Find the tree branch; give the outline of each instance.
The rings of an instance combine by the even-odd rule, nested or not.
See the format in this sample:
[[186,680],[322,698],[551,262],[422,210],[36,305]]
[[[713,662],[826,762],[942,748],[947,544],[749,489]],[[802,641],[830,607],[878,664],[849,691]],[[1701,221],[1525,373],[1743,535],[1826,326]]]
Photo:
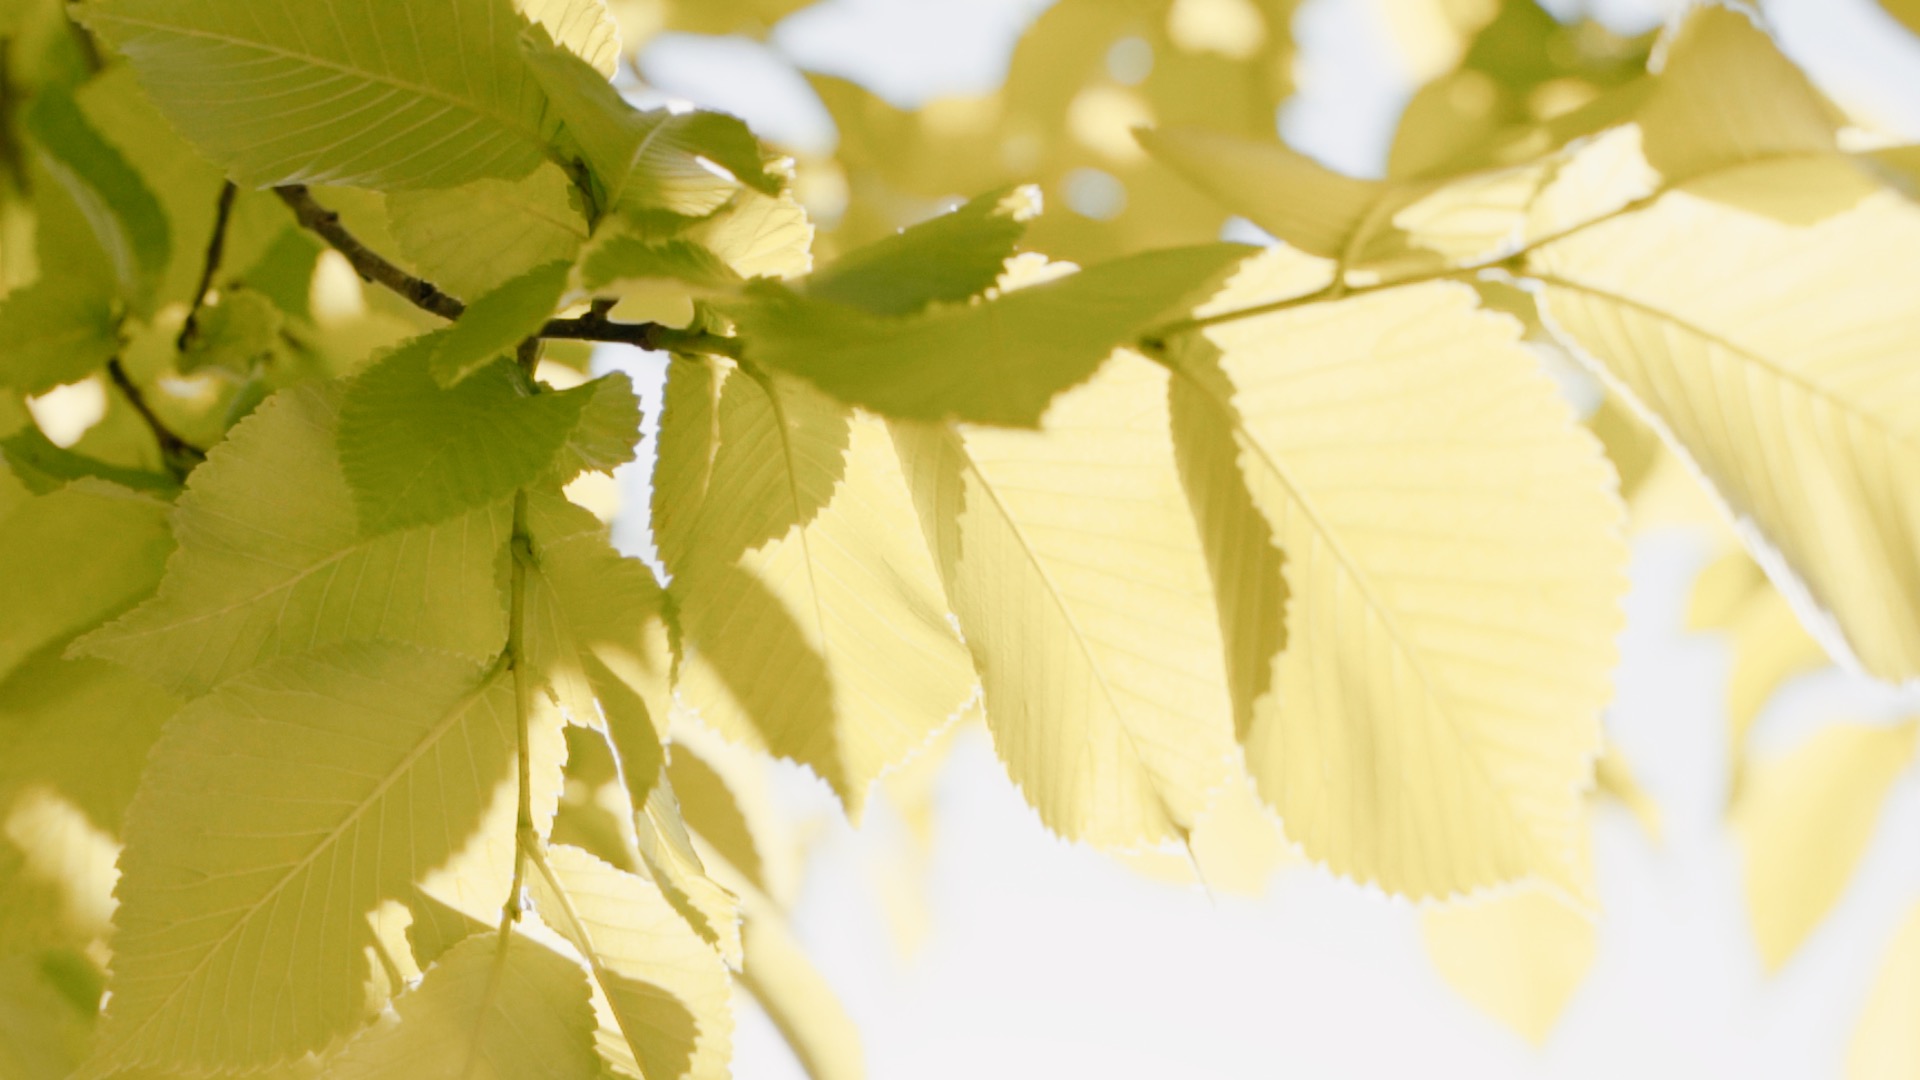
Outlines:
[[424,310],[450,320],[458,319],[465,309],[465,305],[427,281],[408,273],[357,239],[341,222],[338,214],[319,204],[304,185],[288,185],[275,188],[275,192],[292,211],[301,225],[320,236],[345,257],[364,280],[382,285]]
[[223,257],[224,248],[232,210],[238,191],[236,185],[230,180],[223,184],[218,198],[214,223],[206,254],[202,275],[192,298],[188,314],[176,341],[177,351],[184,353],[198,335],[198,319]]
[[[273,189],[292,210],[300,224],[319,235],[346,258],[364,280],[380,284],[424,310],[451,321],[460,318],[467,306],[430,282],[405,271],[360,241],[341,223],[338,214],[317,203],[304,186],[292,185]],[[737,340],[701,331],[688,331],[651,323],[623,323],[606,318],[613,302],[597,298],[588,313],[575,318],[549,320],[536,336],[548,340],[579,340],[632,345],[646,350],[736,356],[740,355]]]
[[108,362],[107,369],[111,380],[153,433],[166,466],[177,478],[184,480],[189,473],[207,457],[204,451],[173,432],[153,410],[138,387],[127,374],[119,358],[115,357]]

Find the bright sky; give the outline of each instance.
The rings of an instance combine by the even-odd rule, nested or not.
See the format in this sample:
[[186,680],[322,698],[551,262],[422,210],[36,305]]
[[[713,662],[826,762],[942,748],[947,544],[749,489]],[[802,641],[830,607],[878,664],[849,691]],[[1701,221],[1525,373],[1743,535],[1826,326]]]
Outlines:
[[[1616,700],[1607,722],[1665,812],[1665,839],[1656,846],[1622,810],[1602,814],[1594,841],[1603,906],[1598,962],[1547,1044],[1538,1049],[1473,1010],[1444,985],[1424,955],[1414,908],[1310,870],[1283,871],[1264,899],[1211,898],[1193,887],[1150,882],[1107,858],[1050,838],[1005,779],[981,734],[965,737],[940,785],[938,835],[926,884],[930,918],[921,950],[901,959],[875,884],[897,861],[902,827],[881,806],[858,833],[826,811],[824,789],[794,770],[782,771],[781,796],[819,826],[816,861],[795,917],[802,938],[861,1028],[873,1080],[1030,1080],[1099,1075],[1107,1080],[1427,1075],[1485,1077],[1836,1077],[1847,1039],[1884,944],[1920,889],[1920,785],[1910,773],[1897,788],[1852,888],[1785,972],[1763,978],[1740,897],[1738,856],[1725,822],[1724,643],[1680,630],[1687,583],[1712,550],[1705,537],[1675,530],[1650,535],[1639,545]],[[780,25],[774,47],[679,37],[648,51],[645,75],[665,91],[739,113],[776,138],[818,149],[832,144],[832,124],[793,72],[792,61],[855,78],[902,104],[995,85],[1018,30],[1046,0],[826,0]],[[1384,0],[1310,0],[1296,28],[1307,49],[1301,98],[1285,112],[1284,131],[1297,145],[1346,170],[1375,172],[1407,90],[1377,32]],[[1776,0],[1771,8],[1787,47],[1835,97],[1887,128],[1920,139],[1920,46],[1866,0]],[[1833,671],[1797,681],[1761,718],[1760,745],[1780,746],[1833,717],[1890,718],[1913,703]],[[734,1072],[744,1080],[781,1080],[802,1075],[771,1027],[750,1005],[742,1006]],[[1626,28],[1650,26],[1662,9],[1647,0],[1611,0],[1596,7]],[[650,383],[657,416],[658,362],[609,356]],[[645,548],[644,521],[623,520],[620,534],[631,551]],[[628,476],[629,505],[645,506],[643,472]]]

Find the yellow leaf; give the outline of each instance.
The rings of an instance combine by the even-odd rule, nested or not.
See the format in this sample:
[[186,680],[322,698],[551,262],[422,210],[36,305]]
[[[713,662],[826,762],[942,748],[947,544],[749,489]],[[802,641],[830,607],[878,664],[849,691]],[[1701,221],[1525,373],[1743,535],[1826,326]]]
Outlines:
[[1590,919],[1538,887],[1460,902],[1423,911],[1422,928],[1428,954],[1443,977],[1473,1005],[1536,1044],[1544,1043],[1561,1013],[1592,967],[1597,949],[1595,927]]
[[1920,1012],[1920,907],[1908,915],[1886,953],[1848,1051],[1847,1080],[1907,1080],[1920,1072],[1920,1027],[1913,1020]]
[[1212,792],[1230,777],[1235,756],[1220,637],[1201,543],[1179,487],[1169,426],[1167,373],[1136,354],[1121,352],[1089,383],[1054,400],[1038,433],[901,424],[895,430],[928,537],[984,686],[986,714],[997,752],[1045,824],[1066,837],[1122,848],[1182,838],[1198,820]]
[[1892,726],[1841,724],[1827,727],[1789,754],[1756,767],[1732,815],[1745,855],[1743,878],[1748,911],[1763,962],[1770,972],[1785,964],[1840,897],[1872,835],[1888,791],[1913,758],[1920,720]]
[[692,497],[663,479],[656,507],[656,535],[669,572],[685,649],[676,687],[685,705],[725,736],[807,764],[828,782],[856,815],[874,778],[927,741],[972,696],[974,680],[964,649],[946,620],[940,587],[884,424],[834,402],[797,379],[688,362],[676,364],[662,439],[661,471],[695,477],[710,470],[711,497]]
[[[1558,336],[1585,354],[1693,463],[1741,526],[1748,546],[1831,649],[1844,643],[1869,672],[1891,680],[1920,676],[1920,609],[1897,600],[1920,589],[1920,553],[1910,541],[1920,515],[1920,446],[1912,432],[1920,414],[1920,370],[1905,361],[1920,340],[1920,312],[1907,297],[1913,251],[1920,250],[1920,209],[1893,192],[1873,190],[1851,162],[1830,156],[1738,167],[1680,187],[1638,213],[1595,226],[1549,246],[1528,261],[1543,282],[1542,312]],[[1740,207],[1799,201],[1815,206],[1852,205],[1810,226]]]
[[[1596,442],[1573,419],[1508,319],[1476,312],[1470,288],[1435,282],[1223,323],[1180,353],[1179,371],[1237,443],[1244,480],[1287,558],[1287,643],[1243,741],[1260,791],[1279,811],[1289,837],[1340,872],[1418,897],[1447,896],[1533,875],[1584,898],[1582,791],[1590,781],[1625,586],[1620,504]],[[1255,275],[1214,303],[1224,309],[1268,287]],[[1268,276],[1292,273],[1284,261],[1266,266]]]

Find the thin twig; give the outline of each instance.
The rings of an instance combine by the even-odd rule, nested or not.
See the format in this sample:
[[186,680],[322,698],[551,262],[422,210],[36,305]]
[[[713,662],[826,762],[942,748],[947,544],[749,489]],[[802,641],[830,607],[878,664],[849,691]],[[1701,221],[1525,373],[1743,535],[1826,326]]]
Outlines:
[[518,788],[514,863],[510,892],[504,904],[501,926],[502,949],[513,924],[521,917],[526,864],[532,849],[539,841],[531,810],[531,758],[529,740],[538,679],[529,662],[525,638],[527,575],[535,559],[528,520],[528,498],[524,489],[515,494],[509,556],[511,560],[508,633],[506,656],[514,682],[516,727],[516,753]]
[[171,430],[149,405],[144,395],[128,375],[118,357],[108,361],[107,368],[110,378],[153,433],[166,466],[176,477],[184,480],[189,473],[207,457],[205,451],[187,441]]
[[222,260],[232,209],[238,193],[237,186],[230,180],[223,183],[216,206],[216,214],[201,276],[185,321],[176,341],[177,351],[184,353],[198,336],[198,320]]
[[[274,189],[303,226],[319,235],[344,256],[364,280],[382,285],[425,311],[450,320],[458,319],[466,309],[466,305],[423,278],[410,274],[359,240],[341,223],[338,214],[317,203],[304,186],[292,185]],[[568,319],[553,319],[544,324],[536,337],[549,340],[578,340],[633,345],[646,350],[731,356],[738,357],[738,341],[707,332],[682,330],[655,323],[623,323],[606,318],[613,302],[597,298],[587,314]]]
[[345,257],[363,279],[382,285],[424,310],[450,320],[458,319],[465,309],[465,304],[425,280],[408,273],[360,241],[341,222],[338,214],[319,204],[303,184],[275,187],[275,192],[292,211],[300,224],[320,236]]

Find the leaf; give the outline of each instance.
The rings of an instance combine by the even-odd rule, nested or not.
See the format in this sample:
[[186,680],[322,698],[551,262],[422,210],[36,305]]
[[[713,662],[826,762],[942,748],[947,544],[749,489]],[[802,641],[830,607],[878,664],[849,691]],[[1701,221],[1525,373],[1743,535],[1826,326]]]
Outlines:
[[600,213],[662,211],[691,218],[703,217],[721,208],[742,185],[772,195],[781,191],[781,179],[766,169],[757,140],[743,122],[725,114],[700,110],[677,113],[664,109],[641,111],[629,106],[602,74],[569,53],[530,41],[526,43],[526,60],[564,122],[566,137],[590,171],[595,185],[595,203]]
[[1809,154],[1830,154],[1835,150],[1837,129],[1846,121],[1791,60],[1783,55],[1749,12],[1717,3],[1691,6],[1662,42],[1653,92],[1634,119],[1643,133],[1647,161],[1671,181],[1682,181],[1733,164]]
[[0,684],[0,819],[6,826],[0,842],[0,954],[36,951],[61,943],[85,948],[106,935],[113,906],[114,860],[125,812],[162,724],[182,703],[131,674],[98,660],[61,660],[55,647],[34,656]]
[[668,282],[688,286],[695,292],[726,290],[739,284],[741,277],[715,254],[696,244],[678,239],[650,242],[628,233],[602,233],[607,239],[595,243],[582,260],[580,270],[583,287],[590,291],[622,290],[644,282]]
[[1915,0],[1880,0],[1881,7],[1914,34],[1920,34],[1920,3]]
[[86,282],[53,275],[8,293],[0,303],[0,384],[34,395],[59,385],[78,381],[103,367],[120,349],[119,327],[113,314],[111,294]]
[[250,1069],[322,1049],[357,1026],[367,1012],[363,989],[373,931],[365,916],[383,899],[398,898],[460,849],[491,804],[514,799],[515,699],[503,666],[483,672],[466,660],[395,643],[350,643],[306,655],[284,657],[228,682],[175,716],[154,748],[128,819],[111,991],[98,1053],[110,1063],[187,1069]]
[[621,47],[619,28],[608,8],[606,0],[514,0],[516,8],[530,20],[544,27],[554,43],[571,52],[608,79],[615,78]]
[[[338,438],[341,467],[352,489],[363,532],[368,535],[448,519],[503,498],[548,474],[574,437],[594,400],[604,392],[631,409],[624,418],[627,431],[637,438],[638,408],[626,375],[617,373],[572,390],[533,394],[512,360],[499,360],[449,389],[438,386],[428,368],[437,340],[432,334],[400,347],[362,372],[348,386],[341,406]],[[590,432],[589,453],[605,441]]]
[[1137,355],[1123,352],[1090,382],[1055,401],[1038,433],[897,425],[895,432],[924,529],[984,687],[986,716],[998,753],[1046,825],[1064,836],[1115,848],[1183,838],[1233,771],[1236,756],[1218,625],[1202,545],[1181,493],[1168,429],[1167,374]]
[[812,244],[815,232],[805,210],[790,189],[771,196],[749,188],[736,193],[730,205],[712,216],[690,225],[680,236],[717,254],[742,277],[793,277],[807,272],[812,266]]
[[917,315],[891,319],[805,295],[774,283],[758,283],[725,309],[737,320],[747,354],[755,362],[803,377],[833,396],[890,418],[927,421],[954,420],[1025,427],[1036,426],[1053,395],[1087,380],[1114,349],[1161,323],[1180,316],[1215,287],[1250,250],[1225,244],[1132,256],[972,304],[937,306]]
[[1920,1030],[1911,1021],[1920,1004],[1920,907],[1909,912],[1885,954],[1848,1048],[1847,1080],[1896,1080],[1911,1076],[1920,1065]]
[[[1179,352],[1176,367],[1238,444],[1240,469],[1286,560],[1287,640],[1244,740],[1252,773],[1294,840],[1337,871],[1415,897],[1444,897],[1534,875],[1582,898],[1586,889],[1578,850],[1585,820],[1580,793],[1590,780],[1625,585],[1620,505],[1598,446],[1575,422],[1508,319],[1476,312],[1471,289],[1432,282],[1220,324]],[[1223,309],[1240,306],[1234,292],[1267,284],[1253,273],[1216,303]],[[1225,398],[1215,363],[1233,388]],[[1256,551],[1257,534],[1237,542]]]
[[540,265],[477,297],[451,326],[435,333],[428,366],[436,382],[443,387],[453,387],[484,366],[511,353],[520,343],[537,334],[559,305],[572,269],[570,262],[558,261]]
[[1591,969],[1598,948],[1593,920],[1541,889],[1530,888],[1510,894],[1472,899],[1423,911],[1421,925],[1428,956],[1451,986],[1476,1007],[1537,1045],[1545,1043],[1559,1017]]
[[[1696,467],[1741,528],[1744,542],[1830,651],[1849,651],[1869,673],[1893,680],[1920,677],[1920,609],[1890,599],[1920,588],[1920,555],[1911,542],[1912,523],[1920,520],[1920,446],[1911,435],[1920,397],[1920,374],[1902,360],[1920,340],[1920,311],[1906,301],[1903,272],[1920,242],[1920,210],[1895,193],[1871,189],[1846,160],[1826,157],[1747,166],[1684,185],[1639,213],[1599,225],[1550,246],[1529,260],[1529,271],[1543,282],[1542,313],[1555,333],[1631,400]],[[1759,201],[1825,205],[1841,198],[1853,207],[1810,226],[1739,208]]]
[[387,199],[388,223],[399,249],[422,276],[459,297],[475,297],[489,292],[521,274],[553,261],[572,261],[588,235],[588,226],[564,171],[549,163],[517,180],[484,179],[446,190],[392,192]]
[[530,172],[546,153],[552,128],[547,100],[522,59],[519,41],[526,24],[507,0],[397,0],[372,6],[335,0],[268,9],[248,0],[87,0],[78,10],[85,25],[128,58],[152,99],[187,139],[245,188],[300,183],[401,190],[453,186],[488,177],[515,179]]
[[1767,702],[1790,678],[1828,665],[1826,651],[1804,630],[1787,600],[1767,580],[1762,570],[1741,550],[1735,549],[1704,569],[1695,584],[1688,610],[1687,628],[1696,631],[1714,629],[1727,631],[1732,657],[1727,694],[1728,744],[1735,757],[1734,798],[1740,786],[1739,773],[1749,734]]
[[181,374],[190,374],[212,366],[245,376],[257,365],[269,361],[277,351],[285,319],[281,309],[265,294],[241,286],[221,290],[219,302],[200,310],[195,333],[176,361]]
[[617,869],[576,848],[556,846],[547,851],[542,871],[531,884],[535,901],[544,918],[582,954],[617,1023],[616,1031],[600,1033],[601,1054],[619,1074],[656,1080],[726,1080],[732,1030],[731,983],[721,959],[689,927],[652,882]]
[[1748,912],[1762,959],[1768,971],[1777,971],[1789,960],[1841,896],[1878,823],[1881,806],[1896,780],[1913,761],[1920,722],[1908,721],[1895,726],[1837,725],[1826,727],[1788,755],[1756,766],[1733,810],[1733,823],[1745,854],[1743,881]]
[[801,948],[783,919],[763,910],[748,916],[743,931],[752,960],[740,979],[769,1016],[811,1080],[864,1080],[866,1072],[857,1028],[825,979]]
[[456,945],[429,970],[420,984],[397,1001],[398,1021],[375,1027],[351,1043],[325,1074],[333,1080],[501,1080],[537,1076],[561,1080],[593,1080],[601,1074],[591,1051],[593,1019],[586,980],[577,963],[517,933],[502,942],[495,935],[477,934]]
[[908,316],[934,303],[966,301],[994,286],[1025,232],[1025,223],[1040,212],[1038,189],[1024,187],[997,190],[844,256],[806,280],[801,290],[810,298],[859,309],[878,316]]
[[25,115],[26,126],[46,152],[45,165],[78,205],[110,261],[122,297],[137,311],[148,312],[160,279],[165,274],[172,248],[167,214],[141,178],[124,157],[95,130],[71,98],[57,92],[41,92]]
[[1331,259],[1342,258],[1378,206],[1388,198],[1394,187],[1386,182],[1353,178],[1333,171],[1279,142],[1261,142],[1199,128],[1142,129],[1135,134],[1147,151],[1230,210],[1305,253]]
[[0,1074],[15,1080],[65,1080],[85,1056],[93,1010],[92,1004],[73,1001],[56,982],[56,961],[33,955],[11,955],[0,960]]
[[497,653],[505,636],[505,614],[499,582],[511,515],[504,506],[484,507],[444,523],[367,538],[360,533],[353,500],[333,447],[340,390],[332,385],[282,391],[241,422],[192,475],[174,513],[173,530],[179,546],[153,599],[75,644],[75,652],[117,661],[175,692],[191,697],[275,657],[341,641],[379,638],[421,645],[481,661]]
[[[857,815],[873,779],[921,745],[965,704],[975,683],[966,655],[946,619],[940,588],[886,429],[788,376],[765,377],[683,361],[668,376],[718,395],[714,418],[674,408],[691,391],[675,387],[663,425],[655,535],[668,571],[685,654],[675,685],[686,706],[727,737],[809,765]],[[679,497],[677,473],[709,470],[705,497]]]
[[166,531],[167,505],[161,501],[100,480],[82,479],[50,494],[25,501],[0,521],[0,612],[0,678],[42,647],[89,629],[148,595],[154,588],[172,545]]

